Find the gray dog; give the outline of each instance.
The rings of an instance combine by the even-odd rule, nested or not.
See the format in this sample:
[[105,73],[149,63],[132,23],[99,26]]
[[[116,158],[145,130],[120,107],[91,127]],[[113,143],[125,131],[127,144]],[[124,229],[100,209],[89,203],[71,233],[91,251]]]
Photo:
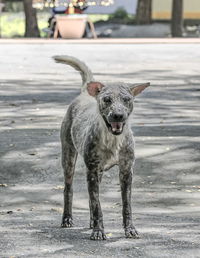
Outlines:
[[99,199],[99,185],[104,171],[109,169],[115,165],[119,165],[119,174],[123,207],[123,224],[126,238],[138,238],[138,234],[132,222],[131,199],[131,192],[133,169],[135,157],[134,152],[134,140],[133,135],[128,123],[129,117],[133,109],[133,102],[136,95],[137,95],[150,85],[149,83],[139,84],[113,83],[102,83],[94,80],[92,73],[86,65],[74,57],[68,56],[54,56],[55,62],[63,63],[71,66],[80,72],[83,80],[82,92],[70,105],[63,121],[61,129],[62,157],[62,164],[64,172],[65,183],[64,194],[64,209],[62,221],[62,227],[72,227],[73,223],[72,216],[72,199],[73,193],[72,184],[76,161],[78,152],[83,157],[87,170],[87,177],[89,197],[90,213],[90,226],[93,230],[90,239],[95,240],[101,239],[105,240],[106,236],[104,232],[103,217]]

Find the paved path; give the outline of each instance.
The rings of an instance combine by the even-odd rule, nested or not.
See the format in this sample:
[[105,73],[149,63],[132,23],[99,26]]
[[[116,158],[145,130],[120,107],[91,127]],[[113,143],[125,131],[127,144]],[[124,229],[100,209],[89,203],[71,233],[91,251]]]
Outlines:
[[[94,44],[47,44],[43,43],[27,44],[0,44],[0,191],[0,257],[140,257],[182,257],[200,257],[200,170],[200,110],[200,44],[120,44],[112,45]],[[70,68],[53,62],[50,57],[57,54],[69,54],[80,58],[90,66],[98,80],[125,81],[129,82],[150,81],[153,85],[137,99],[134,114],[131,121],[136,138],[137,161],[134,182],[133,201],[135,226],[141,234],[141,238],[137,240],[128,240],[124,238],[122,227],[121,204],[117,168],[105,173],[101,188],[101,197],[106,231],[110,240],[99,242],[90,241],[88,201],[83,161],[79,158],[74,183],[74,217],[75,227],[71,229],[60,229],[62,207],[63,176],[60,165],[60,153],[59,130],[61,121],[67,106],[75,96],[79,94],[80,76]]]

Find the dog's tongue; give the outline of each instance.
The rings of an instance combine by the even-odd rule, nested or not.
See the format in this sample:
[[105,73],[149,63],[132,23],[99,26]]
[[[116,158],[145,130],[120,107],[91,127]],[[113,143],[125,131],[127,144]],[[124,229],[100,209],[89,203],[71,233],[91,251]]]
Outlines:
[[123,123],[121,122],[113,122],[111,123],[112,131],[115,132],[121,132],[123,127]]

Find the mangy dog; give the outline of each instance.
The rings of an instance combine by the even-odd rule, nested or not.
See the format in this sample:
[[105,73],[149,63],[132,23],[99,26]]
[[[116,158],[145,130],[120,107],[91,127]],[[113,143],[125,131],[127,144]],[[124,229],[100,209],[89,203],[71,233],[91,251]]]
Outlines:
[[68,56],[54,56],[55,62],[63,63],[71,66],[80,72],[83,80],[82,93],[70,104],[62,124],[61,131],[62,155],[62,164],[64,172],[65,183],[64,194],[64,209],[62,221],[62,227],[70,227],[73,225],[72,214],[72,200],[73,192],[72,185],[75,166],[78,152],[83,157],[87,170],[87,176],[90,210],[90,226],[93,230],[90,239],[94,240],[101,239],[106,239],[103,223],[103,217],[99,199],[99,185],[104,171],[109,169],[115,165],[119,165],[119,172],[123,209],[123,224],[126,238],[138,238],[138,234],[132,222],[131,199],[131,192],[133,169],[135,157],[134,152],[134,140],[133,135],[128,123],[129,117],[133,109],[133,103],[135,96],[142,92],[150,83],[138,84],[114,83],[102,83],[94,80],[92,73],[86,65],[74,57]]

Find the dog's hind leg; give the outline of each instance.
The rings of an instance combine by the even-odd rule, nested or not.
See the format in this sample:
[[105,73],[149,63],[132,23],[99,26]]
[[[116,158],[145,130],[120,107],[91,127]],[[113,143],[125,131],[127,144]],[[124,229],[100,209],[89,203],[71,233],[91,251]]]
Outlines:
[[74,173],[76,160],[77,158],[77,152],[73,146],[63,146],[62,155],[62,164],[64,172],[64,180],[65,184],[64,191],[64,209],[63,214],[61,227],[73,227],[72,210],[73,188],[73,185],[72,187]]

